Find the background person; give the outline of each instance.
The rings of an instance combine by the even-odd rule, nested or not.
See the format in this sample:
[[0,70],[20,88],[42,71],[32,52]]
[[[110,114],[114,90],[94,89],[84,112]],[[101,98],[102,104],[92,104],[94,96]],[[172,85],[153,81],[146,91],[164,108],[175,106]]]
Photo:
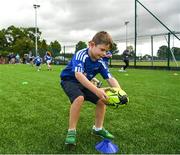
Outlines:
[[47,51],[49,52],[46,52],[46,56],[45,54],[44,59],[45,60],[48,67],[48,70],[52,70],[51,65],[52,59],[51,52]]
[[126,72],[126,69],[129,65],[129,59],[130,53],[128,49],[126,49],[125,51],[124,49],[123,56],[123,60],[125,64],[126,65],[122,67],[121,70],[118,71],[122,72]]
[[41,69],[42,58],[40,56],[36,56],[34,59],[34,63],[37,69],[37,71],[40,71]]
[[15,58],[16,62],[16,63],[20,63],[20,57],[18,53],[17,53]]

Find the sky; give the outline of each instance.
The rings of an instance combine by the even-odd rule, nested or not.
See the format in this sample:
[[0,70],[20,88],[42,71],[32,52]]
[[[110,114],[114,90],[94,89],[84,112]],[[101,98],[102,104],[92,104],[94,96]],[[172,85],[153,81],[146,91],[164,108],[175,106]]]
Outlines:
[[[19,27],[35,27],[35,9],[33,8],[33,4],[37,4],[41,6],[37,10],[37,24],[42,34],[42,36],[48,43],[57,39],[62,45],[74,45],[81,40],[86,42],[90,41],[96,32],[104,30],[110,33],[113,39],[118,45],[120,51],[121,53],[126,46],[126,33],[127,31],[128,45],[134,45],[134,14],[135,10],[134,4],[134,0],[0,0],[0,29],[6,28],[12,25]],[[138,0],[144,5],[154,14],[172,31],[180,31],[180,0]],[[137,7],[137,36],[165,33],[169,32],[167,30],[138,4]],[[137,41],[137,55],[146,54],[150,54],[151,51],[150,36],[142,38]],[[167,44],[165,37],[163,36],[154,38],[154,50],[156,51],[161,44]],[[179,46],[180,42],[176,39],[172,39],[175,46]],[[129,21],[126,27],[125,23],[126,21]]]

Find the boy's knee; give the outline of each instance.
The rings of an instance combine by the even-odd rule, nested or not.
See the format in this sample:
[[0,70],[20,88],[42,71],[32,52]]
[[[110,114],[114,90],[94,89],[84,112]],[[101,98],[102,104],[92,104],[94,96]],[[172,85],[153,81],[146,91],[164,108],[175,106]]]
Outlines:
[[83,102],[84,102],[84,96],[79,96],[78,99]]
[[81,105],[84,101],[84,96],[80,96],[76,98],[73,103],[76,102],[81,103]]
[[106,105],[104,101],[100,99],[100,101],[99,99],[97,103],[100,107],[101,106],[105,107]]

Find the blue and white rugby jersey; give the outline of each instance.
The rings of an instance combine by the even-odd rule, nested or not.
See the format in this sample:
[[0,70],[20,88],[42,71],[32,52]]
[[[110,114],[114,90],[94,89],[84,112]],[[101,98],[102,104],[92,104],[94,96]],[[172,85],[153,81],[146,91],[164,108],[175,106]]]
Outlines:
[[103,60],[103,62],[104,60],[107,65],[108,63],[110,58],[107,56],[112,56],[112,52],[111,51],[107,51],[106,54],[106,56],[102,58]]
[[38,56],[36,58],[35,56],[34,63],[35,64],[41,64],[42,60],[42,58]]
[[48,61],[48,60],[52,61],[52,57],[48,55],[45,55],[44,59],[46,60],[44,61]]
[[91,60],[91,59],[88,53],[89,48],[87,48],[79,51],[75,54],[69,63],[66,67],[61,73],[60,76],[62,80],[67,80],[77,82],[79,81],[75,78],[75,72],[80,72],[84,74],[87,78],[87,79],[91,80],[92,78],[96,76],[96,74],[100,73],[103,78],[106,79],[111,78],[112,76],[109,71],[108,67],[107,66],[103,60],[104,59],[100,59],[95,61]]

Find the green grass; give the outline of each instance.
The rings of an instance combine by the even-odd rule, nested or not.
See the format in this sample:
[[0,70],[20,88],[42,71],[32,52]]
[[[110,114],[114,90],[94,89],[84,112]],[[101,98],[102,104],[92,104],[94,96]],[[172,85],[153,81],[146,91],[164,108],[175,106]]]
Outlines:
[[[27,65],[0,65],[0,154],[50,154],[73,153],[86,154],[84,153],[93,154],[98,153],[95,149],[96,144],[100,139],[91,135],[90,131],[94,121],[94,114],[95,106],[87,102],[83,105],[80,118],[77,129],[77,147],[70,149],[64,145],[64,141],[68,125],[68,116],[70,104],[67,97],[59,85],[59,74],[63,66],[53,66],[53,71],[47,71],[44,65],[42,71],[38,72],[34,68]],[[123,108],[117,109],[107,108],[107,111],[104,126],[116,136],[114,142],[121,150],[117,153],[124,154],[180,154],[180,72],[177,72],[178,75],[174,75],[174,72],[170,71],[146,70],[130,70],[126,73],[122,73],[115,69],[111,69],[112,74],[117,78],[124,90],[128,93],[130,100],[129,105]],[[28,84],[23,84],[23,82],[28,82]],[[103,81],[105,87],[105,81]]]
[[[152,62],[150,61],[138,61],[137,59],[136,64],[138,66],[152,66]],[[166,61],[154,61],[153,64],[153,66],[166,66],[167,67],[168,66],[168,62]],[[121,60],[117,61],[119,60],[112,60],[111,64],[114,65],[119,65],[123,66],[125,63]],[[170,62],[169,66],[172,67],[177,67],[176,63],[174,61],[170,61]],[[134,61],[130,61],[129,65],[134,66]],[[177,61],[178,66],[180,66],[180,61]]]

